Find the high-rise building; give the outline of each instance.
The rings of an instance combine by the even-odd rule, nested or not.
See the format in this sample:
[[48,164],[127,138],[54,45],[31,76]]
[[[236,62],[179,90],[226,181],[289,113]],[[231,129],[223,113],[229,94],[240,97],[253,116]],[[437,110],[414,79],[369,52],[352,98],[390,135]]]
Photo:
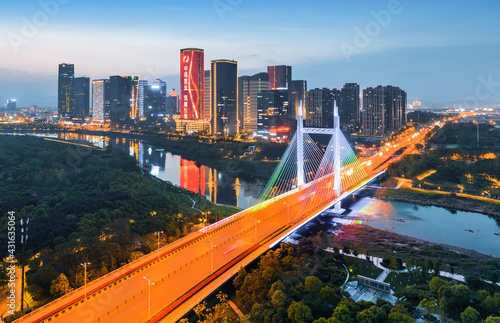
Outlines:
[[211,90],[210,85],[211,87],[210,74],[210,70],[205,70],[204,73],[204,117],[205,119],[210,121],[212,117],[211,108]]
[[63,63],[59,64],[58,83],[58,110],[59,118],[64,119],[71,118],[73,114],[74,108],[74,64],[69,64]]
[[390,86],[384,87],[379,85],[375,88],[370,87],[363,90],[363,132],[367,134],[378,135],[388,134],[397,131],[406,124],[406,92],[397,87]]
[[138,97],[139,114],[139,118],[142,119],[146,118],[146,108],[148,99],[147,94],[148,81],[146,80],[139,80]]
[[109,119],[109,110],[110,106],[109,97],[109,90],[110,80],[106,79],[99,80],[94,80],[92,83],[92,121],[102,123]]
[[167,113],[166,106],[166,83],[160,79],[156,79],[153,84],[149,85],[147,88],[147,103],[145,108],[146,112],[146,118],[150,120],[159,120],[164,119]]
[[360,116],[360,91],[358,83],[346,83],[341,90],[339,98],[341,100],[337,100],[337,104],[339,109],[340,125],[342,129],[347,130],[354,131],[359,128],[361,123]]
[[305,107],[304,124],[307,127],[323,127],[323,109],[324,99],[323,101],[324,89],[315,88],[308,91],[306,93]]
[[274,126],[275,104],[275,92],[269,90],[258,92],[257,99],[258,116],[257,131],[258,135],[265,139],[269,139],[270,129]]
[[322,91],[322,114],[321,127],[329,128],[333,128],[334,125],[333,122],[334,98],[335,100],[336,92],[338,90],[331,90],[327,88],[323,88]]
[[239,124],[237,107],[238,103],[238,88],[237,65],[237,61],[227,60],[213,60],[211,63],[211,95],[212,117],[212,133],[215,135],[238,135]]
[[117,76],[110,76],[110,111],[109,116],[112,122],[120,122],[132,119],[132,120],[138,118],[139,114],[139,76]]
[[72,117],[82,119],[90,117],[90,77],[79,77],[74,79],[74,111]]
[[8,101],[7,99],[6,109],[7,111],[12,112],[16,111],[17,100],[15,99],[9,99]]
[[239,78],[239,85],[238,87],[239,93],[238,97],[239,101],[238,110],[240,114],[240,120],[243,130],[247,132],[254,132],[258,130],[258,94],[264,91],[268,91],[269,87],[269,75],[266,73],[259,73],[252,76],[243,76]]
[[269,90],[267,91],[261,91],[257,96],[257,106],[258,118],[257,129],[258,135],[264,138],[268,137],[272,127],[286,126],[288,123],[287,113],[288,105],[288,91],[282,90]]
[[172,116],[174,115],[178,115],[180,114],[179,107],[179,98],[178,94],[176,90],[172,88],[169,94],[166,99],[166,106],[167,114]]
[[384,88],[384,95],[385,103],[384,101],[385,111],[385,132],[396,132],[402,127],[406,125],[406,107],[407,101],[406,96],[406,92],[397,87],[389,85]]
[[[301,103],[304,108],[305,102],[305,94],[307,90],[307,81],[303,80],[294,80],[290,82],[289,91],[289,103],[288,116],[290,120],[297,120],[298,110]],[[304,111],[303,112],[304,115]]]
[[180,101],[181,119],[192,119],[196,120],[200,119],[204,119],[204,81],[205,77],[204,72],[204,49],[188,48],[180,50],[180,80],[181,84]]
[[366,134],[377,135],[381,135],[385,133],[385,111],[384,86],[378,86],[375,88],[369,87],[363,90],[363,132]]
[[292,70],[291,66],[281,65],[276,66],[268,66],[269,82],[269,90],[288,90],[291,83],[292,77]]

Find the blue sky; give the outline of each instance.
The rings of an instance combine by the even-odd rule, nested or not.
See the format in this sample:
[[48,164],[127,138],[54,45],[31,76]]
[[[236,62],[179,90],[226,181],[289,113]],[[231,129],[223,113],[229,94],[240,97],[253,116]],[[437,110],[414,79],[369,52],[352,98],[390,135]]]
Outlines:
[[[293,65],[293,79],[306,79],[309,87],[340,87],[347,82],[358,82],[362,88],[379,85],[397,85],[407,91],[409,100],[419,99],[432,104],[462,103],[473,95],[482,106],[500,101],[500,19],[500,1],[436,1],[422,0],[346,1],[218,0],[188,1],[154,0],[86,1],[68,0],[12,1],[0,0],[0,102],[16,97],[20,105],[56,105],[57,89],[57,65],[63,62],[75,64],[76,76],[85,75],[95,79],[118,74],[138,75],[149,80],[159,77],[167,81],[168,87],[178,88],[179,49],[187,47],[205,48],[205,63],[208,70],[210,60],[224,58],[238,60],[239,75],[248,75],[266,70],[267,65],[280,64]],[[494,85],[481,88],[481,78]]]

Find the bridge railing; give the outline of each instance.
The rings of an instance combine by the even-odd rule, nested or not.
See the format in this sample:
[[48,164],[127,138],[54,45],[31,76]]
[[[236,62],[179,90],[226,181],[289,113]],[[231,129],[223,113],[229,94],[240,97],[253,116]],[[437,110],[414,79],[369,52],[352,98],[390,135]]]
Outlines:
[[[154,251],[115,270],[88,283],[87,284],[87,298],[94,293],[120,279],[132,273],[138,269],[158,259],[158,253]],[[56,304],[74,298],[73,302],[69,304],[63,304],[60,308],[54,309],[55,313],[49,313],[47,316],[53,315],[81,299],[85,299],[85,286],[82,286],[54,300],[19,318],[14,322],[22,322],[34,316],[39,314],[44,310]],[[175,245],[183,246],[196,237],[194,236],[199,236],[199,232],[197,231],[181,238],[160,248],[160,259],[173,251],[167,251]]]

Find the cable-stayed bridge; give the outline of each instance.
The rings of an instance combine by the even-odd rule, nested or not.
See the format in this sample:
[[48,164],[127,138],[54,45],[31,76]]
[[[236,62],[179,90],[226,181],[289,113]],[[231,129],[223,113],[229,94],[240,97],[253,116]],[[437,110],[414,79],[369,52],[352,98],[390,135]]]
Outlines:
[[[372,157],[359,160],[340,131],[338,114],[335,106],[333,129],[303,127],[302,115],[298,116],[296,133],[256,205],[183,238],[88,284],[86,290],[82,287],[23,317],[15,322],[62,322],[67,323],[106,322],[175,322],[192,308],[236,273],[240,267],[248,264],[282,239],[325,209],[334,206],[335,212],[342,212],[340,202],[342,197],[358,189],[382,172],[394,158],[394,152],[421,141],[429,129],[419,131],[409,130],[388,143]],[[310,134],[330,135],[331,139],[324,152],[313,142]]]

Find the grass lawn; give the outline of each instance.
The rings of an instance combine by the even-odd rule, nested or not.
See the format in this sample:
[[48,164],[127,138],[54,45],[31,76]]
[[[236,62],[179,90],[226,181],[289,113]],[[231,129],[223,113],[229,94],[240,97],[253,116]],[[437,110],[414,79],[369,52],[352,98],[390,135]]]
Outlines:
[[399,273],[391,272],[384,281],[385,283],[389,283],[391,287],[392,290],[396,291],[404,289],[407,286],[417,285],[420,283],[416,278],[415,280],[415,275],[410,275],[407,273]]
[[350,275],[349,280],[355,280],[357,275],[361,275],[370,278],[375,279],[384,271],[377,267],[371,262],[360,259],[349,257],[344,256],[342,262],[347,266],[350,271]]

